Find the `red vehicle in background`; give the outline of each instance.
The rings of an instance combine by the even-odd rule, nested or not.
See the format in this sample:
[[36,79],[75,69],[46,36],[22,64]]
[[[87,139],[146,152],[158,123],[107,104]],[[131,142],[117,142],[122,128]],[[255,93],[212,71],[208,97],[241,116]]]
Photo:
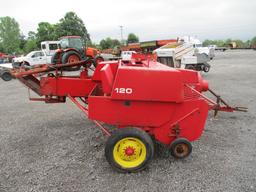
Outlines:
[[[85,44],[80,36],[65,36],[60,38],[60,44],[59,42],[60,47],[53,56],[52,59],[52,63],[55,64],[62,64],[73,63],[78,62],[84,60],[90,60],[92,64],[96,67],[99,62],[104,61],[103,57],[100,56],[100,52],[96,49],[91,47],[86,48],[84,45]],[[72,68],[74,70],[79,70],[81,66],[77,66]]]
[[11,63],[13,58],[15,57],[12,55],[7,54],[0,52],[0,64],[5,63]]

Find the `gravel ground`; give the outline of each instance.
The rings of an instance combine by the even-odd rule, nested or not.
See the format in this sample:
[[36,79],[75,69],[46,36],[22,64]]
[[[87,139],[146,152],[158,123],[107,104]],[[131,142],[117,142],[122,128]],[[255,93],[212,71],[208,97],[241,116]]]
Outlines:
[[215,120],[210,112],[204,134],[199,140],[193,143],[193,152],[186,160],[176,160],[162,152],[157,154],[148,168],[140,173],[132,174],[121,174],[114,171],[108,164],[104,156],[104,146],[106,139],[93,123],[85,119],[84,115],[72,103],[62,104],[46,104],[38,102],[30,102],[27,98],[27,91],[20,83],[15,80],[8,82],[0,81],[0,192],[62,192],[95,191],[190,191],[230,191],[234,192],[249,191],[256,191],[256,103],[256,51],[228,51],[217,53],[215,59],[211,62],[212,66],[211,71],[203,76],[209,81],[211,88],[217,91],[232,104],[249,107],[249,113],[220,113]]

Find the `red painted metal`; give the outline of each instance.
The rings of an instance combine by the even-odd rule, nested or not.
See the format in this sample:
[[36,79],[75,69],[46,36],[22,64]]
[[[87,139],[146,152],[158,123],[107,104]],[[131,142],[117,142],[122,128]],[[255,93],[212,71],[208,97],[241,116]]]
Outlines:
[[74,97],[81,97],[85,96],[89,94],[96,84],[96,83],[91,80],[90,78],[86,79],[78,78],[74,77],[42,77],[40,81],[41,91],[42,94],[44,95],[61,96],[65,96],[70,95]]
[[128,156],[132,156],[135,152],[135,150],[131,147],[129,147],[125,149],[125,154]]
[[157,43],[158,46],[163,46],[169,43],[173,43],[177,42],[177,39],[170,39],[168,40],[158,40]]
[[91,60],[89,59],[87,60],[83,60],[76,63],[58,64],[46,64],[36,65],[32,67],[23,67],[16,69],[11,69],[10,72],[14,78],[21,78],[25,77],[29,75],[41,74],[43,73],[55,71],[57,74],[58,70],[61,70],[66,67],[81,66],[90,66],[91,64]]
[[[88,109],[81,105],[75,98],[70,95],[68,95],[69,99],[80,109],[84,112],[84,115],[85,113],[88,118]],[[98,121],[94,120],[92,121],[108,136],[112,135],[111,134],[108,130],[101,125]]]
[[[52,71],[52,67],[60,70],[67,65],[57,65],[48,67],[44,66],[28,70],[13,70],[11,74],[21,79],[23,83],[33,90],[46,97],[32,100],[41,100],[48,103],[55,102],[65,102],[66,96],[81,109],[105,134],[110,135],[110,132],[102,126],[99,122],[103,122],[117,126],[118,128],[127,127],[137,127],[143,129],[153,136],[159,141],[165,144],[169,144],[178,137],[183,137],[191,141],[198,139],[202,134],[208,114],[209,109],[231,112],[235,110],[247,110],[244,108],[232,108],[216,94],[210,90],[211,93],[217,97],[217,103],[202,94],[202,92],[209,90],[208,83],[202,79],[201,75],[195,71],[178,69],[171,68],[154,61],[150,60],[145,55],[144,57],[137,55],[130,62],[116,61],[111,61],[101,62],[97,67],[91,76],[86,68],[77,76],[73,77],[63,76],[56,72],[56,74],[35,80],[33,74]],[[81,65],[85,63],[77,63],[67,64],[70,66]],[[26,79],[33,79],[32,83],[26,83]],[[84,105],[79,103],[75,98],[80,98]],[[31,74],[34,78],[28,78]]]

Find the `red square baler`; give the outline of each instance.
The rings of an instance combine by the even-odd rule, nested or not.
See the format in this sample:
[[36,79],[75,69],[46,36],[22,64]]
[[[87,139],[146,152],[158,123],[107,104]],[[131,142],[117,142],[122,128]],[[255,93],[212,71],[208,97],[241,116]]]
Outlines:
[[[136,58],[130,61],[106,61],[100,63],[92,74],[88,72],[89,68],[88,63],[84,61],[78,63],[55,65],[42,65],[27,69],[15,69],[11,71],[12,75],[38,94],[42,98],[31,98],[31,100],[42,101],[48,103],[65,102],[67,97],[79,107],[91,120],[95,122],[104,133],[109,136],[105,149],[105,156],[108,161],[116,170],[124,172],[134,172],[145,168],[152,158],[154,153],[154,139],[168,147],[172,155],[177,158],[185,158],[191,153],[192,149],[191,142],[199,138],[203,132],[209,110],[214,110],[216,115],[218,110],[231,112],[235,110],[242,111],[246,111],[246,108],[238,107],[234,108],[229,106],[223,99],[208,88],[208,83],[202,79],[201,74],[195,71],[171,68],[160,63],[150,60],[146,60]],[[79,65],[85,66],[78,76],[65,76],[61,73],[63,68],[69,67]],[[213,101],[202,94],[205,91],[210,91],[213,95],[217,97],[217,102]],[[107,128],[103,127],[103,123],[111,124],[119,128],[111,133]],[[39,78],[37,73],[47,73],[49,75]]]

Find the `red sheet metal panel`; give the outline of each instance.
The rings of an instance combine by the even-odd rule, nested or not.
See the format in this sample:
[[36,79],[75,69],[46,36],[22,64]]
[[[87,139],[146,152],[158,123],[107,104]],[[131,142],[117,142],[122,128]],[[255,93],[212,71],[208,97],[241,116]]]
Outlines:
[[178,103],[183,101],[183,85],[181,73],[177,70],[172,68],[167,67],[159,63],[158,63],[153,66],[148,68],[148,67],[121,66],[119,66],[116,76],[111,95],[113,99],[132,100],[154,101],[169,102],[176,102]]
[[117,69],[119,65],[119,61],[115,60],[116,61],[104,61],[99,64],[98,65],[95,70],[93,74],[92,79],[94,81],[101,81],[101,70],[105,65],[109,65],[111,69],[114,76],[115,76]]
[[69,95],[75,97],[81,97],[88,96],[91,91],[96,84],[90,79],[83,79],[72,77],[63,77],[59,78],[51,77],[43,77],[40,82],[41,89],[41,93],[44,95],[57,96],[65,96]]
[[107,94],[110,94],[112,90],[112,87],[114,79],[113,73],[109,64],[106,64],[101,70],[101,76],[102,84],[103,92]]
[[176,109],[175,105],[173,103],[157,102],[135,101],[114,100],[110,97],[100,96],[90,96],[88,101],[90,105],[89,108],[89,118],[102,121],[111,124],[125,126],[132,126],[134,127],[139,126],[144,127],[142,126],[160,127],[161,125],[169,120],[171,116],[173,116]]
[[200,137],[203,131],[205,124],[208,112],[208,104],[203,99],[199,99],[189,100],[182,103],[167,102],[159,102],[135,101],[131,101],[113,100],[109,97],[101,96],[89,96],[89,118],[94,120],[98,120],[103,122],[124,127],[140,127],[144,129],[149,130],[155,135],[156,139],[166,144],[170,144],[176,137],[172,134],[172,129],[175,125],[179,124],[180,136],[186,138],[190,141],[194,141]]

